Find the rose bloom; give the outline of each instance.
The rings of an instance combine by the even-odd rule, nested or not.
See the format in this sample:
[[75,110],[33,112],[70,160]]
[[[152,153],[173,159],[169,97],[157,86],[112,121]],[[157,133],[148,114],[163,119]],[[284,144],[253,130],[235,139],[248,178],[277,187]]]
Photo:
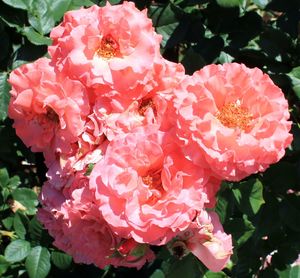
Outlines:
[[[92,195],[88,188],[88,178],[80,175],[74,179],[73,183],[68,190],[64,189],[64,195],[61,191],[57,190],[49,183],[44,184],[40,198],[44,208],[38,210],[38,218],[41,222],[48,230],[50,234],[54,239],[53,245],[71,255],[76,263],[94,264],[99,267],[103,268],[108,265],[132,267],[141,268],[146,262],[154,260],[154,253],[150,250],[148,245],[142,245],[135,242],[131,239],[123,239],[116,236],[107,224],[93,201]],[[138,254],[134,251],[140,250]]]
[[[140,12],[132,2],[125,2],[120,5],[111,6],[108,1],[105,7],[93,6],[87,9],[83,9],[67,12],[62,23],[57,27],[53,29],[50,35],[53,41],[53,45],[49,47],[49,52],[52,58],[53,64],[58,72],[63,72],[73,79],[78,79],[88,86],[96,88],[98,94],[103,94],[112,90],[116,90],[130,95],[133,88],[144,86],[145,82],[152,78],[152,69],[155,59],[160,56],[159,48],[161,36],[155,33],[152,22],[147,16],[146,11]],[[133,92],[141,94],[144,90],[136,91]]]
[[173,254],[180,257],[188,254],[188,251],[192,252],[206,267],[212,271],[217,272],[221,271],[225,266],[229,260],[232,253],[232,240],[231,235],[227,235],[224,231],[217,214],[214,212],[207,212],[203,210],[198,214],[196,219],[186,231],[179,233],[173,242],[169,246]]
[[52,159],[52,153],[49,159],[48,154],[44,152],[46,166],[49,168],[46,174],[49,183],[57,189],[62,189],[70,184],[73,180],[75,175],[79,172],[88,172],[90,167],[98,162],[102,159],[108,145],[108,141],[104,139],[97,147],[90,151],[75,146],[71,154],[62,154],[56,155],[55,159]]
[[292,124],[289,120],[288,104],[281,90],[272,81],[270,77],[257,68],[251,69],[242,64],[233,63],[221,65],[209,65],[185,79],[175,93],[174,105],[176,109],[177,119],[177,135],[181,142],[185,153],[195,163],[202,165],[206,162],[220,178],[234,181],[238,181],[251,174],[266,170],[270,164],[275,163],[284,156],[286,147],[292,142],[292,136],[289,132]]
[[118,137],[111,141],[102,160],[94,168],[90,177],[90,187],[95,193],[95,198],[104,218],[115,233],[124,238],[131,237],[137,242],[161,245],[167,242],[179,232],[186,229],[195,216],[205,205],[209,205],[209,200],[215,198],[206,194],[211,192],[205,188],[210,186],[210,173],[186,159],[177,145],[173,143],[171,136],[157,130],[157,126],[149,126],[145,128],[137,128],[134,132]]
[[11,96],[8,111],[9,117],[14,120],[14,127],[18,136],[22,139],[26,146],[31,147],[32,151],[43,151],[51,149],[51,152],[69,152],[71,147],[71,143],[76,142],[78,137],[83,131],[86,117],[89,112],[89,105],[85,88],[79,81],[74,81],[67,78],[61,81],[49,64],[49,59],[45,58],[41,58],[33,63],[23,65],[11,72],[8,82],[12,85]]
[[148,91],[143,97],[136,99],[130,99],[127,94],[121,93],[114,91],[113,95],[104,97],[100,95],[96,98],[94,108],[94,118],[97,122],[99,128],[107,138],[110,141],[120,134],[125,134],[130,132],[137,127],[152,124],[158,125],[163,130],[169,130],[173,125],[169,118],[165,117],[165,114],[171,105],[171,100],[174,95],[173,91],[177,84],[185,77],[183,65],[170,62],[162,58],[159,63],[155,63],[153,70],[153,79],[147,83],[144,89]]

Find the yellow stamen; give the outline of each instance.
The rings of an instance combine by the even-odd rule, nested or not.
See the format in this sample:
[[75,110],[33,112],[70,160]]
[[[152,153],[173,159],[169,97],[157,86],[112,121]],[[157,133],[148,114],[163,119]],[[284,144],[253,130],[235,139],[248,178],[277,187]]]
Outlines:
[[216,115],[216,118],[225,126],[229,128],[238,128],[242,130],[247,131],[250,126],[250,124],[252,120],[252,116],[246,108],[241,107],[240,102],[238,101],[234,103],[228,103],[223,106]]
[[143,183],[147,185],[150,189],[154,189],[159,190],[161,187],[161,170],[159,170],[157,171],[148,173],[148,175],[143,177],[142,176]]
[[142,180],[144,184],[148,186],[148,188],[152,191],[152,195],[150,197],[147,201],[149,203],[156,203],[159,198],[159,194],[160,195],[157,191],[155,194],[152,190],[156,190],[160,192],[161,192],[162,188],[161,174],[161,170],[156,170],[158,171],[150,172],[149,172],[147,176],[142,177]]
[[118,55],[119,51],[119,45],[117,41],[110,35],[107,35],[102,38],[99,48],[96,52],[96,54],[99,56],[106,59],[110,59]]

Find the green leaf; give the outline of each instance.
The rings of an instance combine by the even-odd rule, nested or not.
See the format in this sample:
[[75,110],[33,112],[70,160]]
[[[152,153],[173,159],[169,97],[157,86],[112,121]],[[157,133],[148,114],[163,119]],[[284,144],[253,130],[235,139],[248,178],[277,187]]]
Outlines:
[[134,248],[134,249],[130,251],[130,255],[133,256],[138,257],[142,257],[145,253],[146,249],[147,251],[147,246],[144,244],[138,244],[138,246]]
[[219,216],[221,223],[225,223],[224,222],[226,218],[226,214],[228,205],[228,200],[225,198],[221,196],[218,196],[217,201],[216,207],[216,211]]
[[50,259],[50,255],[49,251],[45,248],[40,246],[37,246],[32,249],[30,253],[26,259],[25,264],[26,269],[30,278],[45,278],[48,274],[50,270],[51,266]]
[[7,116],[7,112],[9,100],[10,98],[9,93],[10,87],[7,81],[8,75],[6,72],[1,72],[0,75],[0,121],[3,121]]
[[179,25],[179,22],[174,22],[169,24],[157,27],[157,32],[162,35],[163,38],[162,39],[161,46],[164,47],[165,47],[168,41],[175,30]]
[[89,164],[88,165],[86,171],[84,174],[84,176],[89,176],[91,173],[95,165],[95,163],[91,163]]
[[16,59],[13,61],[12,68],[12,70],[17,68],[24,64],[27,64],[28,62],[29,61]]
[[163,36],[161,44],[163,48],[164,47],[165,47],[168,41],[177,27],[179,26],[179,23],[170,5],[165,6],[167,7],[150,7],[149,12],[150,17],[152,18],[153,22],[156,27],[157,32]]
[[0,186],[3,188],[7,186],[9,182],[9,175],[6,168],[1,168],[0,171]]
[[1,194],[0,196],[0,211],[4,211],[8,209],[9,209],[10,206],[8,205],[6,197],[4,198]]
[[171,265],[166,274],[166,278],[182,278],[182,277],[186,278],[190,278],[201,277],[202,273],[200,263],[196,257],[191,254],[189,254],[182,259],[180,260],[175,260],[175,262]]
[[223,272],[214,272],[208,271],[204,274],[203,278],[224,278],[229,277]]
[[265,8],[263,7],[267,6],[268,3],[272,1],[270,0],[253,0],[253,4],[254,3],[261,8]]
[[72,0],[72,2],[68,10],[78,9],[79,8],[83,6],[88,7],[93,6],[91,5],[95,5],[95,3],[89,0]]
[[255,228],[250,221],[247,220],[247,218],[242,219],[240,218],[236,218],[234,219],[230,219],[226,224],[225,222],[226,231],[231,234],[233,238],[236,242],[238,247],[240,247],[251,237],[255,230]]
[[186,15],[190,16],[191,15],[196,16],[200,15],[199,6],[198,2],[196,1],[187,1],[188,2],[187,5],[182,5],[186,1],[179,0],[170,0],[170,5],[171,3],[172,7],[176,13],[176,14],[184,16]]
[[13,225],[14,217],[12,216],[10,216],[2,220],[3,225],[7,230],[11,230],[11,229]]
[[13,224],[14,230],[18,236],[19,238],[24,239],[25,239],[26,231],[26,230],[25,226],[21,217],[22,217],[20,213],[16,213],[14,217]]
[[11,178],[10,179],[7,171],[5,168],[1,168],[3,169],[0,169],[0,188],[3,188],[0,191],[2,194],[2,196],[1,196],[3,200],[1,206],[1,210],[5,210],[7,208],[5,204],[4,206],[4,202],[7,202],[12,190],[16,189],[19,184],[20,184],[20,180],[18,176],[15,176]]
[[278,272],[280,278],[299,278],[300,276],[300,266],[298,265],[299,266],[289,267],[286,269],[282,271],[277,271],[277,274]]
[[21,261],[29,254],[31,248],[29,242],[22,239],[17,239],[19,240],[12,241],[6,248],[4,253],[6,261],[13,263]]
[[51,259],[54,265],[58,268],[64,270],[68,269],[71,265],[72,261],[72,257],[64,253],[56,251],[53,251],[51,254]]
[[153,5],[152,7],[151,5],[148,11],[148,16],[151,17],[154,26],[157,27],[162,27],[173,23],[178,22],[178,21],[175,14],[171,8],[171,6],[169,5],[165,6],[165,7]]
[[234,58],[234,57],[227,53],[223,51],[221,51],[219,56],[217,60],[218,62],[222,64],[227,63],[229,63],[233,62]]
[[5,273],[8,268],[10,264],[5,258],[3,255],[0,255],[0,276]]
[[36,45],[51,45],[52,42],[50,38],[43,35],[37,32],[31,27],[24,27],[22,30],[22,34],[27,37],[28,40],[32,43]]
[[184,66],[188,74],[192,74],[196,71],[202,68],[206,63],[202,56],[198,52],[197,53],[193,47],[189,47],[185,53],[184,52],[184,56],[181,62]]
[[216,0],[219,5],[223,7],[237,7],[243,4],[244,2],[244,0]]
[[113,5],[118,4],[122,1],[120,0],[109,0],[109,2]]
[[293,70],[288,74],[287,75],[290,79],[292,84],[292,88],[298,98],[300,99],[300,66],[298,67],[293,68]]
[[32,0],[3,0],[3,2],[15,8],[27,10],[29,5]]
[[29,215],[34,215],[36,212],[36,207],[38,204],[37,196],[35,192],[32,190],[28,188],[17,188],[17,189],[13,191],[12,195],[14,200],[15,200],[21,203],[26,209],[25,213]]
[[9,184],[8,186],[10,190],[14,190],[15,189],[19,186],[21,182],[20,181],[20,177],[18,176],[13,176],[13,177],[9,179]]
[[298,265],[299,266],[295,266],[291,268],[290,273],[290,278],[299,278],[300,276],[300,266]]
[[217,197],[217,203],[215,209],[215,210],[219,216],[221,223],[224,223],[230,216],[232,209],[233,211],[234,205],[234,199],[233,195],[231,191],[231,188],[228,183],[223,182],[222,185],[221,189],[218,194]]
[[51,13],[51,2],[53,1],[47,0],[33,0],[33,2],[28,13],[28,20],[31,26],[37,30],[40,34],[45,34],[49,33],[54,26],[55,24],[55,20],[52,14]]
[[69,10],[69,9],[70,4],[71,6],[72,0],[53,0],[51,6],[52,15],[55,21],[57,21],[61,19],[65,12]]
[[30,221],[28,229],[29,235],[32,241],[37,241],[37,242],[41,241],[43,232],[43,228],[40,222],[38,221],[36,216],[34,216]]
[[166,248],[168,247],[162,247],[156,255],[156,257],[158,260],[167,261],[171,258],[172,258],[172,256],[168,249]]
[[165,278],[165,275],[162,270],[158,269],[156,269],[150,277],[151,278]]
[[252,179],[245,182],[241,182],[240,184],[234,185],[236,186],[232,189],[237,205],[242,212],[249,216],[252,216],[256,214],[260,208],[262,204],[266,203],[265,202],[263,198],[263,186],[261,182],[257,179]]

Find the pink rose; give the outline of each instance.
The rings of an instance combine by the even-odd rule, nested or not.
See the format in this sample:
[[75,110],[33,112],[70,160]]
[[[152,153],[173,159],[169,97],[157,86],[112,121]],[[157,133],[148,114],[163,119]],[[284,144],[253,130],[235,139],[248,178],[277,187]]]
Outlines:
[[106,140],[90,151],[78,147],[74,148],[72,154],[67,155],[63,154],[57,155],[56,159],[48,161],[46,158],[46,164],[48,168],[48,172],[46,174],[49,182],[57,189],[62,189],[69,186],[73,181],[75,175],[82,172],[85,173],[88,171],[89,165],[94,165],[102,159],[107,147],[108,141]]
[[[68,76],[73,79],[78,79],[88,86],[96,88],[98,94],[102,94],[111,90],[115,90],[129,94],[138,86],[142,88],[146,81],[151,79],[153,64],[156,58],[160,57],[159,48],[161,36],[156,34],[152,25],[152,21],[147,17],[146,11],[140,12],[132,2],[124,2],[122,5],[111,6],[108,1],[105,7],[92,6],[91,8],[67,12],[62,23],[57,27],[53,29],[50,35],[53,41],[53,45],[49,47],[49,51],[56,69],[60,72],[64,72]],[[135,90],[135,94],[144,90]]]
[[80,137],[79,143],[79,147],[80,149],[89,150],[93,149],[94,147],[102,144],[106,139],[105,135],[103,134],[103,130],[102,123],[99,123],[94,113],[91,113],[88,117],[82,134]]
[[217,175],[222,179],[237,181],[253,173],[266,170],[270,164],[275,163],[284,156],[286,147],[292,142],[292,136],[289,132],[292,124],[289,120],[288,104],[282,92],[267,75],[257,68],[251,69],[241,64],[233,63],[221,65],[209,65],[184,80],[176,91],[176,97],[174,101],[177,117],[177,136],[182,142],[182,146],[186,155],[190,156],[193,161],[202,165],[206,162]]
[[51,152],[69,152],[71,149],[71,143],[76,142],[84,129],[85,119],[89,112],[89,105],[85,88],[79,81],[75,81],[65,78],[62,82],[49,64],[49,58],[42,58],[33,63],[24,65],[11,72],[8,82],[12,85],[11,98],[9,105],[9,117],[14,120],[14,125],[17,134],[32,151],[42,151],[51,150]]
[[145,244],[137,243],[134,239],[130,238],[128,239],[123,239],[120,243],[116,250],[118,256],[119,255],[124,258],[124,259],[127,263],[128,264],[123,264],[123,266],[133,267],[134,266],[138,268],[140,268],[147,262],[145,261],[150,261],[154,260],[155,256],[153,252],[149,249],[149,245]]
[[160,126],[160,129],[167,130],[171,128],[173,124],[169,118],[165,117],[166,112],[171,106],[171,100],[174,95],[173,90],[184,77],[184,69],[182,65],[170,62],[162,58],[159,63],[155,63],[153,70],[153,79],[147,83],[144,89],[147,93],[141,98],[131,98],[126,94],[114,91],[108,96],[103,96],[99,95],[95,100],[94,113],[99,128],[105,135],[109,141],[113,140],[116,135],[128,133],[135,129],[136,127],[150,125],[154,124]]
[[90,177],[90,189],[95,192],[95,196],[104,218],[111,227],[113,231],[121,237],[132,237],[136,242],[161,245],[167,242],[179,232],[186,229],[195,216],[209,201],[205,192],[209,185],[210,173],[198,166],[193,165],[190,161],[185,158],[178,147],[169,136],[157,130],[156,126],[148,126],[148,128],[138,128],[134,132],[115,138],[109,145],[103,158],[94,168]]
[[120,253],[120,246],[130,239],[123,239],[116,236],[111,230],[103,218],[97,207],[93,203],[93,197],[87,186],[88,182],[88,178],[83,176],[78,176],[79,181],[74,180],[74,184],[72,184],[67,199],[61,192],[52,187],[50,183],[45,183],[41,196],[41,201],[44,207],[38,211],[38,218],[48,230],[50,234],[55,240],[53,244],[60,249],[71,255],[76,263],[94,264],[103,269],[106,265],[123,266],[141,268],[146,262],[154,259],[154,255],[147,245],[142,246],[142,250],[137,250],[138,244],[127,248],[127,253]]
[[[212,271],[217,272],[221,271],[225,266],[229,260],[232,253],[232,241],[231,236],[224,233],[221,223],[219,221],[218,215],[214,212],[207,212],[203,210],[198,214],[195,222],[185,231],[181,232],[169,247],[178,253],[177,247],[186,248],[194,254],[206,267]],[[183,250],[179,253],[185,255],[187,251]],[[178,241],[182,242],[179,246]]]

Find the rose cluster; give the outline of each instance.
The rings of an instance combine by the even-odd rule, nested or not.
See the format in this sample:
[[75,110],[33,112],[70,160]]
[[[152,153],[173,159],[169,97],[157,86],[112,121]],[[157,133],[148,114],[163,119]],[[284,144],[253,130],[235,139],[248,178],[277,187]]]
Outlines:
[[288,104],[281,90],[259,68],[250,69],[241,64],[208,65],[191,76],[185,74],[183,66],[166,60],[160,54],[161,36],[155,33],[152,23],[145,11],[140,11],[129,1],[120,5],[100,7],[95,6],[66,13],[62,23],[53,29],[50,35],[53,43],[49,48],[50,59],[43,58],[15,69],[8,80],[12,86],[9,115],[13,120],[17,134],[33,152],[43,152],[48,169],[46,182],[43,186],[40,200],[43,206],[37,215],[54,239],[54,245],[68,253],[79,263],[92,263],[101,268],[109,265],[141,268],[145,262],[155,259],[151,245],[167,245],[174,254],[180,257],[191,252],[212,271],[219,271],[226,265],[232,252],[232,238],[224,232],[217,215],[213,210],[216,203],[216,195],[222,180],[238,181],[254,173],[265,170],[268,166],[282,158],[291,140]]

